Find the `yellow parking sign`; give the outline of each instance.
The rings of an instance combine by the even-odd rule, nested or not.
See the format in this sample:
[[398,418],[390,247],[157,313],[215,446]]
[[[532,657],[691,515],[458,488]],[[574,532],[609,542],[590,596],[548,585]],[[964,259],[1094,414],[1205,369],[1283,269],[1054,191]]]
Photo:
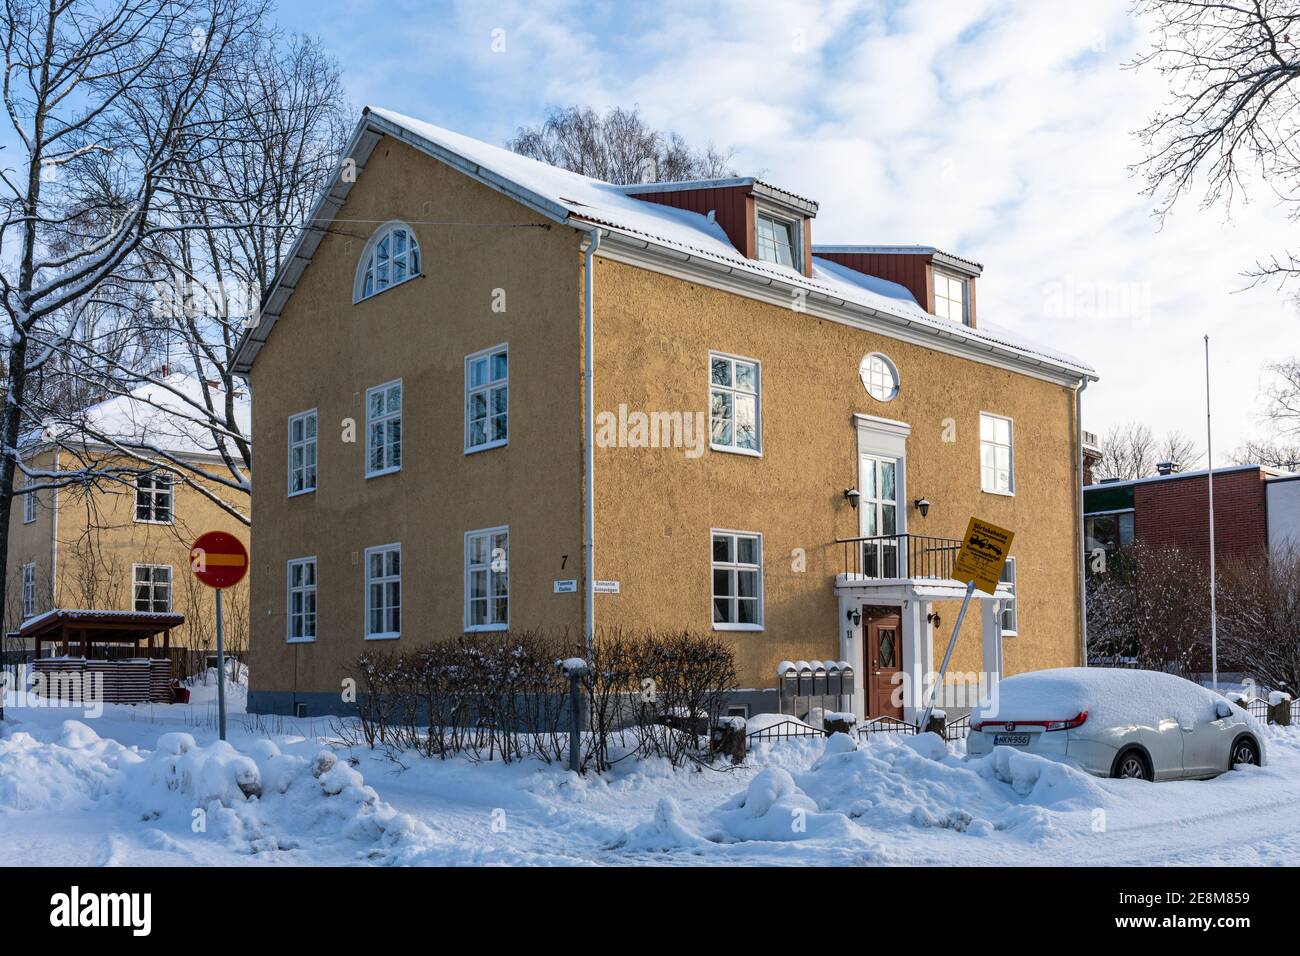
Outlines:
[[954,565],[954,579],[973,584],[980,590],[990,594],[994,594],[1014,536],[1013,532],[977,518],[971,517],[961,548]]

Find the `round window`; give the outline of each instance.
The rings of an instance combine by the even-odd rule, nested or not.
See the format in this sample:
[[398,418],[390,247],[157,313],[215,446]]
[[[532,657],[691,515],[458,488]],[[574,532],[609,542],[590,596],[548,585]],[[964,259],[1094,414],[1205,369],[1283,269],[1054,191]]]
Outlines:
[[872,397],[882,402],[888,402],[897,396],[899,389],[899,380],[897,370],[889,358],[880,353],[869,353],[862,361],[859,368],[859,374],[865,388]]

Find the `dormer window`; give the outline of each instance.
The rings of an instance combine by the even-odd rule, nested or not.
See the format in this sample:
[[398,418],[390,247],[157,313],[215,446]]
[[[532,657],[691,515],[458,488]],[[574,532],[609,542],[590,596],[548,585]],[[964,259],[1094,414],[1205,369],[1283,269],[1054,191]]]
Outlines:
[[420,251],[414,232],[404,223],[392,222],[383,225],[375,232],[367,243],[358,266],[354,290],[354,302],[358,302],[419,275],[421,270]]
[[938,317],[945,318],[965,324],[969,324],[967,279],[933,269],[934,295],[934,314]]
[[757,258],[762,261],[772,262],[792,268],[796,268],[797,241],[795,237],[796,222],[764,212],[758,212],[756,218],[756,246]]

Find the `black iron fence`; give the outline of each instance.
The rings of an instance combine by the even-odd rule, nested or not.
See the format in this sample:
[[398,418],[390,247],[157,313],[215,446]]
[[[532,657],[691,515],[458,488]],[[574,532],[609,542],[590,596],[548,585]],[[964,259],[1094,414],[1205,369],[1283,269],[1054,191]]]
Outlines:
[[961,547],[961,540],[903,533],[891,535],[837,539],[842,548],[842,568],[844,573],[873,579],[914,578],[946,579],[952,577],[954,563]]

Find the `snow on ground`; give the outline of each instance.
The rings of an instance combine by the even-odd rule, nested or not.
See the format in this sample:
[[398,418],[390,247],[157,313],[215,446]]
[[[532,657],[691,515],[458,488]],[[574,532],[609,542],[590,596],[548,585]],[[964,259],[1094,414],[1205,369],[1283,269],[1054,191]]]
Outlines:
[[[1245,768],[1212,781],[1151,784],[1095,779],[1059,763],[1006,749],[969,761],[935,737],[878,735],[862,746],[843,735],[760,745],[740,768],[673,770],[662,761],[624,762],[608,775],[579,777],[557,766],[530,761],[513,764],[429,760],[349,748],[338,739],[336,723],[231,713],[228,744],[215,740],[215,682],[196,686],[191,705],[107,706],[96,720],[69,708],[13,707],[0,731],[0,865],[325,865],[526,864],[530,865],[869,864],[1300,864],[1300,730],[1269,730],[1269,767]],[[231,686],[229,698],[243,706],[242,688]]]

